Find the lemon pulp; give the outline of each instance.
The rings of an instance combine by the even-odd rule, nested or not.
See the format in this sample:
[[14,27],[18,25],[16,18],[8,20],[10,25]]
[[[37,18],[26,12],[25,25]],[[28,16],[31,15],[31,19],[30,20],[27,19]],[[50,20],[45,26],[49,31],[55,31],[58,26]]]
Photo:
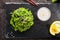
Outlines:
[[51,24],[50,29],[50,34],[55,35],[60,33],[60,21],[55,21]]

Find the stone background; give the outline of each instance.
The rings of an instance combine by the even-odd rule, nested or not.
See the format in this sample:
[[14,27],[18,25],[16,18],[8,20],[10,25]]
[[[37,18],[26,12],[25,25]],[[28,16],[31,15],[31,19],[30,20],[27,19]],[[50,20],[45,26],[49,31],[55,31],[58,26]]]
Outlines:
[[[15,38],[12,38],[8,39],[4,38],[4,34],[3,34],[5,30],[4,29],[4,22],[3,24],[4,20],[4,15],[5,17],[4,13],[5,11],[3,6],[5,2],[19,2],[23,3],[25,1],[21,0],[0,0],[0,40],[54,40],[54,39],[23,39],[17,38],[19,39]],[[38,3],[47,3],[51,2],[51,0],[34,0]],[[55,40],[58,40],[57,39],[55,39]],[[3,18],[2,19],[2,17],[3,17]],[[60,40],[60,39],[58,39],[59,40]]]

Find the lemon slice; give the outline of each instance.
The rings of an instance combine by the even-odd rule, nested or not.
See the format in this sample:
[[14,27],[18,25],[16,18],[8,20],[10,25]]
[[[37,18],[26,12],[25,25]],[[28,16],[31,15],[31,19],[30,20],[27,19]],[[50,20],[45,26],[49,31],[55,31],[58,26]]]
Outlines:
[[60,33],[60,21],[55,21],[51,24],[50,29],[50,34],[55,35]]

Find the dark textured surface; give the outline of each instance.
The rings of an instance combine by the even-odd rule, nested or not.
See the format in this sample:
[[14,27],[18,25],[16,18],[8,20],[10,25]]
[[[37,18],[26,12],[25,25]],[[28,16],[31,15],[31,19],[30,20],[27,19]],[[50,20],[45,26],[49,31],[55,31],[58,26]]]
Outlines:
[[[5,21],[4,17],[5,19],[4,13],[5,15],[5,10],[3,8],[5,7],[3,6],[4,4],[2,3],[7,2],[21,2],[22,3],[24,1],[20,0],[0,0],[0,40],[60,40],[60,39],[31,39],[27,38],[27,39],[16,38],[12,38],[8,39],[4,38],[5,28],[4,27],[5,23],[4,25],[5,22],[4,19]],[[34,0],[37,2],[41,3],[41,2],[45,3],[46,2],[50,2],[52,0],[45,1],[47,0]],[[58,6],[58,8],[59,10],[60,8],[59,9],[60,6]],[[3,18],[2,19],[2,17],[3,17]]]
[[[6,7],[6,12],[7,16],[6,14],[7,17],[6,22],[7,20],[7,25],[6,30],[7,28],[6,33],[7,33],[6,36],[8,38],[13,37],[11,38],[17,38],[15,37],[24,38],[60,38],[60,35],[54,36],[56,37],[51,36],[49,32],[49,28],[51,23],[56,20],[60,20],[60,16],[59,18],[60,14],[60,12],[58,7],[60,6],[56,4],[38,4],[38,7],[35,7],[31,5],[27,4],[19,4],[21,5],[17,4],[11,5],[13,4],[10,5],[5,5]],[[32,11],[34,18],[34,24],[30,29],[25,32],[21,33],[19,32],[15,32],[12,28],[9,22],[10,22],[10,12],[20,7],[24,7],[30,9]],[[37,17],[37,10],[42,7],[46,7],[50,9],[51,11],[51,17],[48,21],[44,22],[40,21]],[[8,8],[7,9],[7,7],[8,7]],[[58,17],[58,15],[59,15],[59,16]],[[14,36],[12,36],[12,35],[13,35]]]
[[5,27],[5,23],[4,19],[5,21],[5,16],[4,11],[5,13],[4,9],[0,9],[0,38],[3,38],[4,40],[4,34],[5,30],[4,25]]

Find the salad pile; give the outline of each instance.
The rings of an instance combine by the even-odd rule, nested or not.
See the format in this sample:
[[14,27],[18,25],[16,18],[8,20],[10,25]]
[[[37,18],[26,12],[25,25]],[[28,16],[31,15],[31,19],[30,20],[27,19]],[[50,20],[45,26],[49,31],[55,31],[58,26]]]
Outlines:
[[10,23],[12,26],[12,27],[15,31],[19,31],[22,32],[28,30],[26,29],[30,29],[30,28],[34,23],[34,18],[31,11],[29,9],[22,7],[19,8],[10,13],[11,15]]

